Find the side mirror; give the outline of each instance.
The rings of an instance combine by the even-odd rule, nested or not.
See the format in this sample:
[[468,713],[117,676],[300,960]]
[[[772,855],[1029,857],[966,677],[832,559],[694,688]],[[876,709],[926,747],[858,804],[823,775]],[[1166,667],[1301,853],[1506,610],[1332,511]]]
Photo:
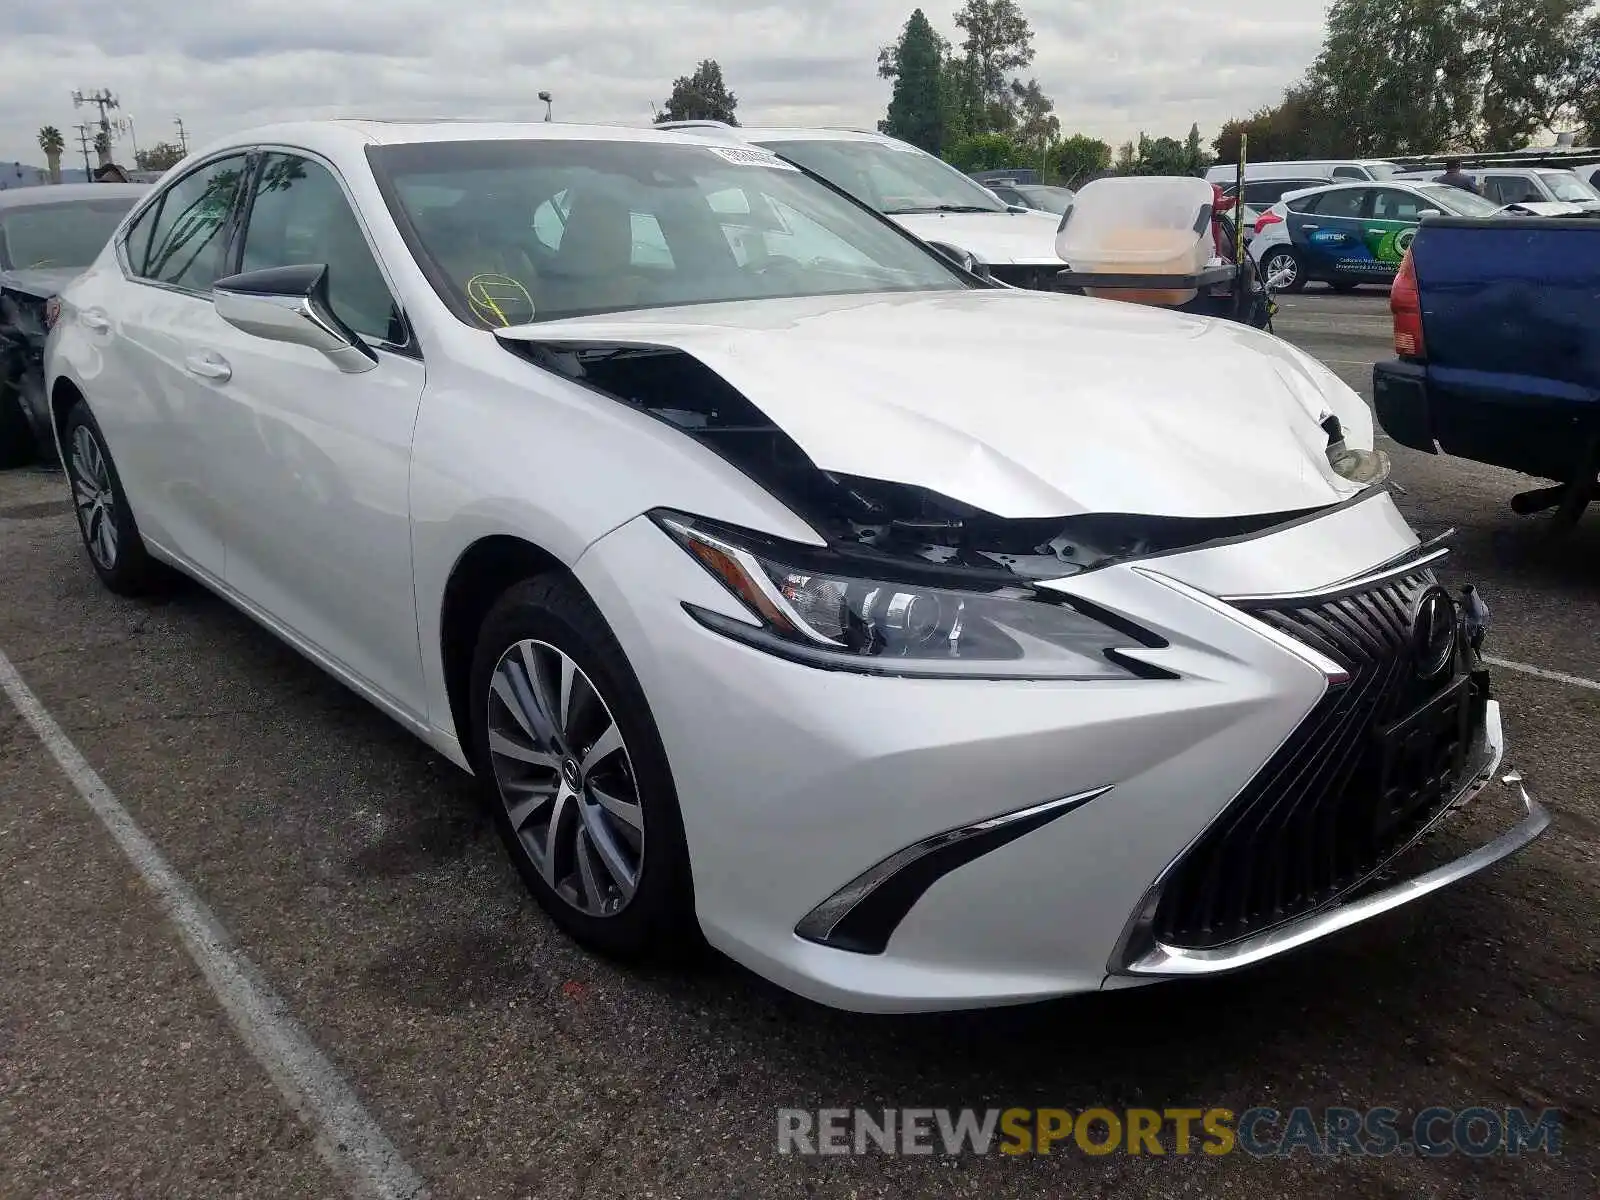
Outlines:
[[306,264],[244,272],[215,281],[212,291],[216,314],[241,331],[268,340],[308,347],[325,355],[342,373],[360,373],[374,368],[378,361],[376,354],[333,311],[328,298],[328,267],[324,264]]
[[926,243],[937,252],[962,270],[987,280],[992,277],[987,265],[978,262],[970,252],[950,244],[937,241],[930,241]]
[[1418,214],[1419,220],[1425,219],[1431,217],[1443,216],[1442,211],[1434,208],[1421,209]]

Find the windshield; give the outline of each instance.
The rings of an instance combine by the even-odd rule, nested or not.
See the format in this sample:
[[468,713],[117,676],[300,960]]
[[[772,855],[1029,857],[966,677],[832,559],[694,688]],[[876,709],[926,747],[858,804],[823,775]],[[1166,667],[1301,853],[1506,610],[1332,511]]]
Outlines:
[[974,285],[928,248],[768,153],[746,146],[708,147],[648,142],[537,139],[421,143],[372,148],[368,152],[397,222],[435,287],[463,320],[490,327],[652,307],[773,298],[966,288]]
[[137,197],[129,196],[30,205],[0,211],[0,268],[20,270],[39,268],[85,268],[92,264]]
[[1581,203],[1600,200],[1600,191],[1573,173],[1563,170],[1540,171],[1540,176],[1557,200]]
[[1037,207],[1044,211],[1063,215],[1074,198],[1075,193],[1068,189],[1045,185],[1018,185],[1017,190],[1022,193]]
[[1416,190],[1442,210],[1465,216],[1489,215],[1500,211],[1500,205],[1480,195],[1447,185],[1429,184],[1419,184]]
[[992,193],[947,163],[920,150],[904,144],[859,140],[826,139],[820,140],[764,141],[760,144],[820,176],[884,214],[897,215],[932,212],[1004,212],[1007,208]]

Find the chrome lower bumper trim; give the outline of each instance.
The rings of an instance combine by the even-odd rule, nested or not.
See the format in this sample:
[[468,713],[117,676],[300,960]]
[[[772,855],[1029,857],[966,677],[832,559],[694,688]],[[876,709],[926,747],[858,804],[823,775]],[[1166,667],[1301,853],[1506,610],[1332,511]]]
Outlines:
[[[1525,814],[1519,822],[1492,841],[1451,862],[1393,886],[1342,902],[1229,945],[1201,950],[1170,946],[1158,942],[1113,974],[1167,978],[1209,976],[1251,966],[1403,906],[1464,879],[1523,849],[1547,830],[1552,816],[1528,794],[1520,775],[1513,771],[1499,778],[1500,785],[1515,792]],[[1492,781],[1500,763],[1497,752],[1487,771],[1440,814],[1440,820],[1475,800]],[[1493,716],[1492,743],[1499,745],[1497,706],[1490,706]]]

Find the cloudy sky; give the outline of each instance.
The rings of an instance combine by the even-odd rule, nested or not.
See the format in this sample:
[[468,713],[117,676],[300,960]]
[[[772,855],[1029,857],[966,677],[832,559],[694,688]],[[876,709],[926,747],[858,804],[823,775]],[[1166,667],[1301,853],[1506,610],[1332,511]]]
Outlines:
[[[193,145],[253,124],[294,117],[349,115],[540,117],[539,90],[553,91],[557,119],[640,124],[701,57],[718,59],[746,124],[873,126],[887,103],[888,86],[875,75],[876,50],[896,36],[915,2],[906,0],[470,0],[12,0],[0,5],[0,157],[40,163],[36,130],[49,122],[67,133],[88,111],[74,111],[72,91],[108,88],[119,96],[141,147],[173,136],[173,115],[182,115]],[[1088,132],[1114,143],[1144,131],[1182,136],[1194,120],[1208,137],[1225,118],[1273,101],[1314,55],[1320,41],[1325,0],[1274,0],[1270,5],[1205,3],[1200,0],[1023,0],[1038,54],[1031,69],[1054,99],[1065,130]],[[925,8],[937,28],[954,39],[955,0],[936,0]]]

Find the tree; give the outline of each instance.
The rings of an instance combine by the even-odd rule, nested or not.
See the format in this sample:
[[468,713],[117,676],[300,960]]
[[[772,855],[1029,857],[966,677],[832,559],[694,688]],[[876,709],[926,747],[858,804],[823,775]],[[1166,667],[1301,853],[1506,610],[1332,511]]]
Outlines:
[[1054,104],[1043,92],[1037,79],[1031,79],[1025,84],[1019,79],[1013,79],[1011,87],[1018,111],[1016,134],[1017,142],[1026,149],[1033,160],[1041,159],[1060,135],[1060,120],[1054,114]]
[[183,159],[184,153],[180,147],[169,142],[162,141],[147,149],[135,152],[135,161],[138,169],[146,171],[166,171]]
[[1111,166],[1112,148],[1103,141],[1081,134],[1076,134],[1055,144],[1049,152],[1049,162],[1053,175],[1063,186],[1075,187],[1108,170]]
[[720,66],[715,60],[707,59],[700,62],[692,76],[677,77],[665,106],[654,118],[656,124],[672,121],[697,120],[716,120],[732,125],[738,124],[735,114],[738,98],[727,90]]
[[1477,118],[1465,132],[1465,140],[1478,149],[1521,148],[1534,134],[1580,116],[1586,87],[1585,58],[1594,55],[1592,38],[1600,34],[1600,13],[1585,22],[1588,0],[1476,0],[1466,9],[1467,32],[1481,76],[1475,79]]
[[1309,75],[1316,98],[1347,131],[1348,153],[1364,155],[1429,153],[1452,144],[1471,123],[1473,63],[1462,0],[1335,0],[1330,10],[1325,44]]
[[1194,122],[1186,139],[1184,149],[1184,174],[1203,177],[1212,160],[1203,147],[1198,124]]
[[61,184],[61,160],[65,147],[64,139],[59,129],[52,125],[46,125],[39,130],[38,141],[41,150],[46,156],[49,179],[52,184]]
[[1011,83],[1012,73],[1030,65],[1035,57],[1031,29],[1015,0],[967,0],[963,8],[954,15],[955,23],[964,33],[963,49],[969,126],[972,132],[1007,131],[1015,124],[1017,99]]
[[947,161],[963,172],[1007,169],[1016,167],[1027,160],[1027,151],[1008,135],[1000,133],[981,133],[966,136],[953,144],[946,155]]
[[894,84],[886,118],[877,125],[881,132],[901,139],[937,155],[945,148],[944,70],[949,48],[947,43],[935,30],[919,7],[910,15],[897,42],[879,50],[879,77],[892,80]]

